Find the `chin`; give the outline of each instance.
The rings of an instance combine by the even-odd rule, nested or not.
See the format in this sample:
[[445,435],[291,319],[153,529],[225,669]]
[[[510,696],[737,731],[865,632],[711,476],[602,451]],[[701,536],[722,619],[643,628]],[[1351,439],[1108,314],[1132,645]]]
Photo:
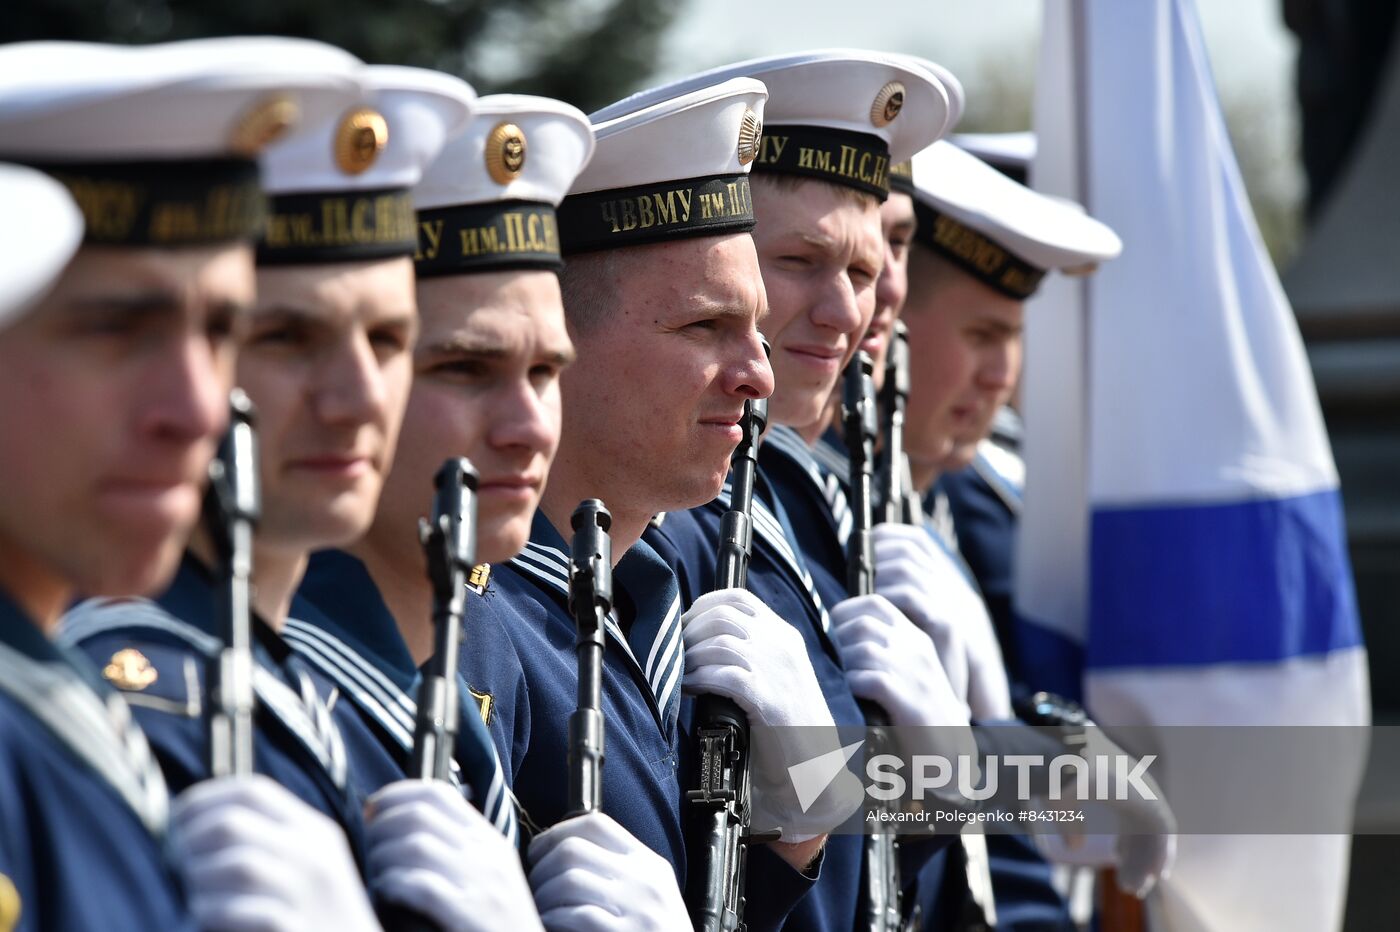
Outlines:
[[76,590],[83,596],[92,597],[156,596],[163,592],[173,580],[184,551],[184,538],[173,538],[150,544],[123,537],[119,544],[103,548],[103,557],[77,569],[75,575]]
[[[682,488],[679,484],[663,503],[651,509],[653,513],[664,511],[683,511],[706,504],[719,496],[729,472],[730,460],[726,458],[723,464],[702,475],[698,468]],[[699,462],[699,457],[691,459],[691,462]]]
[[[287,534],[284,544],[312,550],[345,547],[361,539],[369,530],[374,518],[373,503],[363,501],[357,496],[335,501],[321,508],[290,508],[283,512],[284,517],[278,522]],[[258,534],[271,541],[278,531],[271,525]],[[416,546],[417,541],[408,541],[408,546]],[[264,507],[265,513],[278,514]]]
[[477,552],[474,559],[478,563],[499,563],[507,561],[520,553],[528,540],[534,511],[533,507],[525,515],[514,515],[500,519],[479,521],[477,535]]

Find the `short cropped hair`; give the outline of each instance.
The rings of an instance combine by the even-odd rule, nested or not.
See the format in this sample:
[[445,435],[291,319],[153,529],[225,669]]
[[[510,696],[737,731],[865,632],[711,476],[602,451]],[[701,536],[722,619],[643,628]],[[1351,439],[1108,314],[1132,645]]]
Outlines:
[[948,259],[920,241],[915,239],[910,249],[907,268],[909,293],[926,297],[940,291],[949,284],[969,274]]
[[618,302],[622,259],[618,250],[607,249],[583,253],[568,258],[560,275],[560,283],[566,322],[573,333],[588,333],[607,321]]

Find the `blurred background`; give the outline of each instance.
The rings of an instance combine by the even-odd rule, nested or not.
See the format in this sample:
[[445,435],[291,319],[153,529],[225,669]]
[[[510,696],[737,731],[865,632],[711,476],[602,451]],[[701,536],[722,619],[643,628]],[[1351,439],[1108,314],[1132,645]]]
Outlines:
[[[1400,604],[1400,399],[1400,79],[1395,0],[1197,0],[1222,106],[1256,215],[1305,336],[1341,477],[1361,615],[1370,653],[1376,722],[1400,724],[1400,680],[1384,675],[1400,661],[1400,632],[1389,628]],[[880,5],[830,0],[238,0],[6,0],[0,41],[47,38],[141,43],[211,35],[276,34],[311,37],[342,46],[367,61],[424,65],[459,74],[482,92],[519,91],[558,97],[590,111],[654,82],[747,57],[828,46],[856,46],[922,54],[950,67],[966,86],[968,106],[960,132],[1029,130],[1041,15],[1040,0],[886,0]],[[1394,928],[1400,894],[1391,876],[1400,855],[1400,761],[1373,760],[1358,811],[1358,829],[1398,833],[1356,837],[1347,929]]]

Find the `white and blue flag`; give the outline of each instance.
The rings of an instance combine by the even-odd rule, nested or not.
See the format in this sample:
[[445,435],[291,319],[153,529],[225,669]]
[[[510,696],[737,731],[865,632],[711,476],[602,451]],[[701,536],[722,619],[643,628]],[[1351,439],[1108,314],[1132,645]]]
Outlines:
[[[1123,238],[1123,254],[1089,277],[1051,277],[1028,311],[1023,396],[1027,480],[1018,551],[1018,614],[1032,685],[1082,696],[1093,716],[1105,725],[1363,725],[1369,723],[1369,689],[1335,467],[1298,327],[1259,234],[1226,132],[1192,0],[1048,0],[1034,114],[1039,146],[1031,175],[1036,190],[1077,200]],[[1340,927],[1350,840],[1345,836],[1183,836],[1174,870],[1150,903],[1152,927],[1176,930],[1326,930]],[[1358,762],[1320,792],[1356,793]],[[1175,762],[1159,780],[1190,780],[1192,762]]]

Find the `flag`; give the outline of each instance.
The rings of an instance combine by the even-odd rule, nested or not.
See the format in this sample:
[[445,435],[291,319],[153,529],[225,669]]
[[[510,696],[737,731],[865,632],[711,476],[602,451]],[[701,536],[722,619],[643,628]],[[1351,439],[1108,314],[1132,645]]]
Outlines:
[[[1044,193],[1072,198],[1121,235],[1125,251],[1092,276],[1050,278],[1027,313],[1023,399],[1027,480],[1018,551],[1017,612],[1032,685],[1082,696],[1092,716],[1106,726],[1299,724],[1351,726],[1369,724],[1369,686],[1348,556],[1337,475],[1299,330],[1257,229],[1221,115],[1196,14],[1190,0],[1047,0],[1034,113],[1038,144],[1031,183]],[[1176,868],[1149,905],[1153,928],[1176,930],[1328,930],[1341,926],[1350,840],[1347,836],[1194,836],[1181,837]],[[1360,762],[1333,784],[1333,791],[1356,794]],[[1164,784],[1191,776],[1168,768]]]

